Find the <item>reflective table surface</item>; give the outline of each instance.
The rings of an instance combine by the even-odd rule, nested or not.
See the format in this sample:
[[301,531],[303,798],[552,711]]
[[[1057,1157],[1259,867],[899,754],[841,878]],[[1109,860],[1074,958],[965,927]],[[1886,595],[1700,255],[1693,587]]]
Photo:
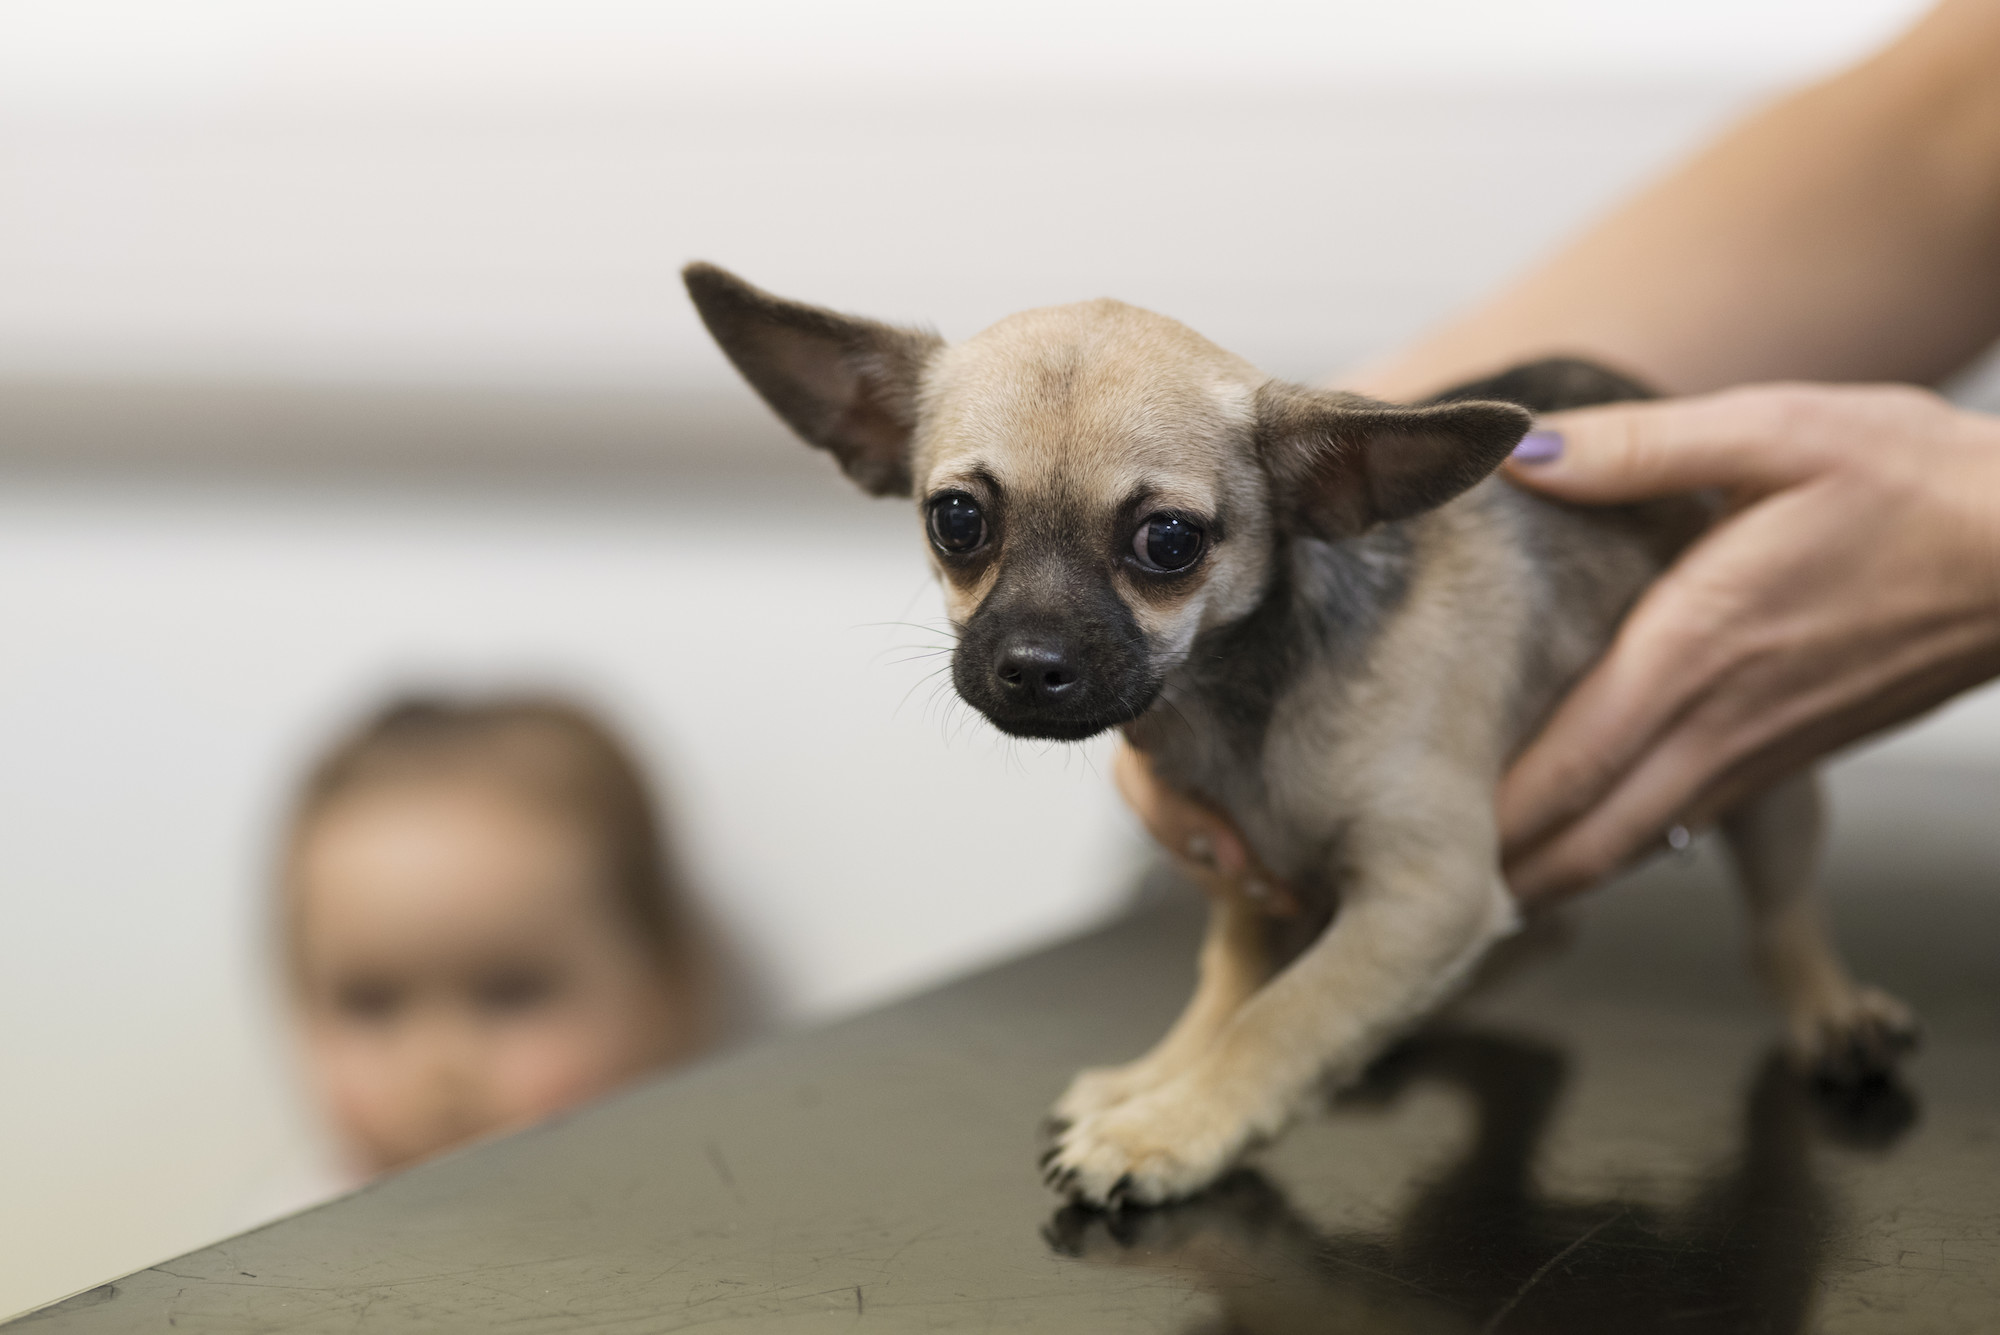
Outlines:
[[1993,1332],[2000,1318],[2000,776],[1871,765],[1841,775],[1829,877],[1840,936],[1858,970],[1919,1006],[1928,1032],[1905,1084],[1834,1100],[1801,1085],[1772,1056],[1776,1024],[1745,976],[1737,916],[1713,849],[1649,867],[1580,909],[1571,939],[1519,964],[1382,1062],[1362,1087],[1316,1108],[1202,1199],[1114,1218],[1057,1207],[1035,1172],[1040,1115],[1076,1066],[1134,1056],[1162,1030],[1189,988],[1200,906],[1167,889],[1106,930],[876,1013],[724,1057],[545,1127],[450,1156],[317,1209],[77,1295],[20,1320],[35,1331],[679,1331],[933,1330],[1130,1332]]

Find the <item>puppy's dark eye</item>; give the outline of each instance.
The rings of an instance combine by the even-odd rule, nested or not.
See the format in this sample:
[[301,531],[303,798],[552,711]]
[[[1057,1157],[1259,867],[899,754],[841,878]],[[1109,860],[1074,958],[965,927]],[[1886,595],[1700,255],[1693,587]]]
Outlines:
[[983,513],[973,497],[961,492],[946,492],[934,498],[929,505],[929,529],[932,542],[942,551],[954,554],[966,553],[980,546],[986,535],[986,525]]
[[1201,555],[1204,543],[1204,531],[1178,516],[1155,514],[1141,523],[1134,540],[1134,552],[1146,566],[1165,571],[1178,571],[1191,566]]

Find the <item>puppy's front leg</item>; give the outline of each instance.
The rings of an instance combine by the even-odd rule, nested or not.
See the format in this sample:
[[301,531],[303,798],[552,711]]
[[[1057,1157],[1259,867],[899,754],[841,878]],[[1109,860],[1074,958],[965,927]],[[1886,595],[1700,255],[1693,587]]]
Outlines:
[[1236,1012],[1270,975],[1264,915],[1238,896],[1212,899],[1207,930],[1199,955],[1197,987],[1185,1009],[1163,1038],[1147,1054],[1125,1065],[1086,1069],[1078,1074],[1050,1112],[1052,1124],[1064,1128],[1158,1086],[1189,1067],[1208,1048]]
[[1350,1078],[1392,1037],[1440,1001],[1494,941],[1511,931],[1519,919],[1500,877],[1490,823],[1474,838],[1440,820],[1355,830],[1347,848],[1353,870],[1335,921],[1321,939],[1239,1008],[1215,1040],[1184,1070],[1151,1090],[1077,1122],[1063,1134],[1048,1169],[1052,1184],[1082,1201],[1156,1203],[1195,1192],[1214,1180],[1252,1140],[1277,1132],[1324,1073]]

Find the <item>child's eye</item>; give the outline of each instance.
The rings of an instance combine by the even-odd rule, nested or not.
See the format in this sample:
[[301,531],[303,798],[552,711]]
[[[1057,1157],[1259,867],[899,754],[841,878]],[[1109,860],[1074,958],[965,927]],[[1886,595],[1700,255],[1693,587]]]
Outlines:
[[370,979],[357,979],[343,982],[335,989],[335,1006],[340,1013],[349,1018],[372,1023],[379,1023],[392,1019],[404,1002],[403,990],[397,985],[384,980]]
[[535,1008],[549,1002],[558,991],[558,979],[549,971],[537,969],[517,969],[497,971],[477,980],[473,988],[475,1003],[481,1010],[497,1014],[515,1013]]

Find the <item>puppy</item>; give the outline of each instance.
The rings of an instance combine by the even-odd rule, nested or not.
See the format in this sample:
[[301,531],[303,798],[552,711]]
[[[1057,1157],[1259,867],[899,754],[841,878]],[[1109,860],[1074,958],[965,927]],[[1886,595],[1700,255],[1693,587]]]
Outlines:
[[[1058,1139],[1044,1161],[1050,1183],[1085,1204],[1157,1203],[1201,1190],[1254,1141],[1277,1132],[1324,1077],[1351,1078],[1390,1040],[1439,1005],[1518,918],[1501,876],[1492,794],[1503,767],[1607,643],[1632,600],[1708,519],[1695,501],[1596,512],[1559,506],[1488,479],[1540,412],[1644,395],[1635,385],[1579,362],[1544,362],[1414,407],[1278,382],[1174,321],[1109,299],[1024,312],[962,343],[777,298],[712,265],[690,264],[683,277],[708,331],[775,412],[870,494],[914,497],[958,638],[952,673],[958,693],[1005,733],[1075,741],[1120,727],[1169,784],[1219,804],[1308,908],[1305,939],[1289,941],[1251,904],[1214,903],[1193,999],[1158,1047],[1128,1066],[1082,1072],[1053,1108]],[[1882,1072],[1914,1033],[1904,1006],[1851,980],[1828,941],[1814,892],[1819,800],[1808,776],[1746,804],[1722,823],[1742,869],[1760,968],[1786,1012],[1793,1049],[1806,1066],[1850,1079]]]

